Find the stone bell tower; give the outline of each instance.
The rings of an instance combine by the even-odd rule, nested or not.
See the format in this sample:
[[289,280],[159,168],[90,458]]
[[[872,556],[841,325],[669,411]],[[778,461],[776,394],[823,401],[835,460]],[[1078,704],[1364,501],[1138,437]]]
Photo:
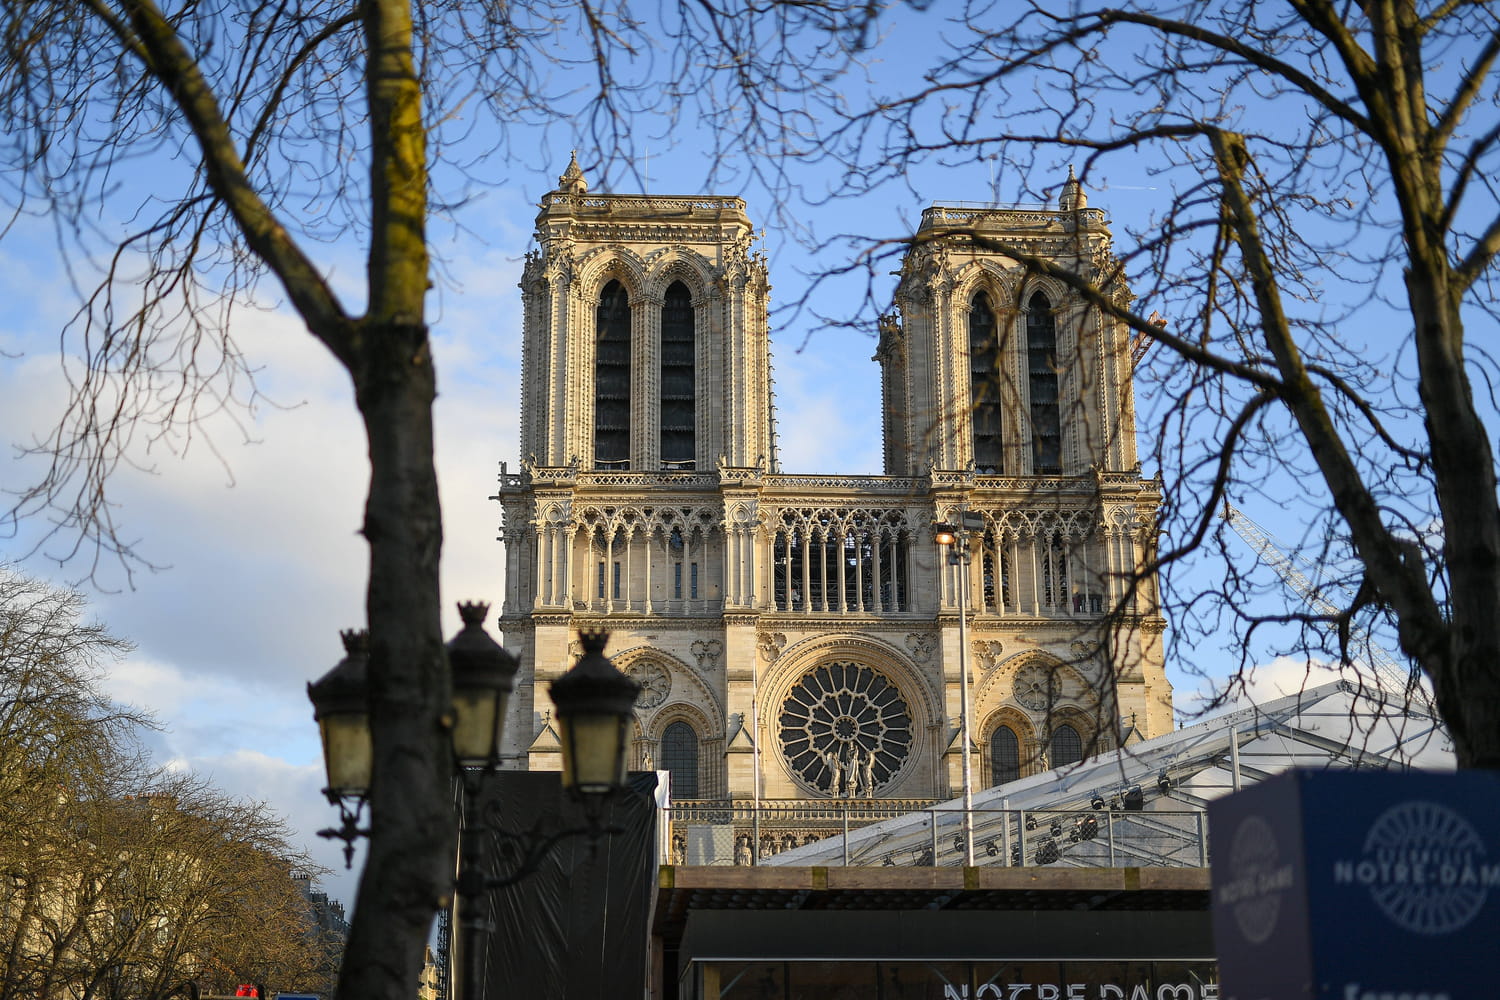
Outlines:
[[[1142,478],[1136,461],[1129,336],[1124,329],[1073,291],[1059,269],[1096,279],[1111,262],[1107,220],[1070,176],[1056,204],[1040,208],[934,206],[923,213],[877,344],[884,406],[885,474],[857,476],[782,473],[775,454],[766,263],[738,197],[592,194],[575,160],[541,203],[523,275],[522,468],[500,475],[507,594],[500,627],[524,666],[512,704],[506,765],[547,769],[559,761],[544,683],[570,666],[578,629],[609,630],[607,656],[644,684],[636,709],[633,764],[671,771],[675,799],[689,803],[798,802],[804,827],[770,832],[759,853],[822,834],[816,800],[850,800],[887,813],[954,795],[966,748],[983,788],[1172,728],[1153,578],[1141,571],[1153,553],[1158,484]],[[964,586],[934,542],[932,525],[967,512],[973,524]],[[970,747],[957,739],[963,682],[972,703]],[[739,857],[749,856],[748,832],[735,827]]]

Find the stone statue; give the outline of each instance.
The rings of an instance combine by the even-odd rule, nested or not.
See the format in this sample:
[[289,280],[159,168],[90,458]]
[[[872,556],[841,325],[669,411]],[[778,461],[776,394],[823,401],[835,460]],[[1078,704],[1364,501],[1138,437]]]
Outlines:
[[823,752],[821,756],[831,773],[830,781],[828,789],[829,794],[836,797],[843,795],[844,781],[844,764],[837,748]]
[[872,749],[862,755],[859,761],[860,777],[865,796],[874,798],[875,793],[875,778],[874,773],[875,755]]

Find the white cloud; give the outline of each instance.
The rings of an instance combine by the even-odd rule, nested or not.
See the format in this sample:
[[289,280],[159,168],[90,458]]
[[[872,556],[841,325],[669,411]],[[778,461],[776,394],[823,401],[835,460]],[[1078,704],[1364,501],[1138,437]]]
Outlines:
[[874,344],[853,332],[829,332],[814,341],[820,350],[778,350],[776,368],[777,431],[781,468],[789,474],[879,475],[883,472],[883,454],[879,370],[869,359]]
[[[168,569],[137,574],[131,587],[113,570],[90,595],[92,614],[137,645],[137,652],[110,670],[104,686],[114,699],[152,711],[164,728],[142,737],[159,763],[205,775],[229,795],[269,802],[322,863],[337,869],[329,889],[352,904],[355,879],[343,874],[340,846],[315,837],[316,829],[337,824],[337,813],[323,800],[320,752],[304,684],[329,670],[342,654],[337,631],[362,625],[368,550],[359,533],[369,472],[366,444],[348,375],[292,314],[241,310],[235,333],[256,369],[261,398],[238,425],[225,414],[210,419],[189,437],[139,457],[156,466],[152,473],[125,468],[109,483],[119,514],[147,557]],[[453,255],[463,294],[450,294],[432,329],[440,392],[434,415],[439,485],[445,520],[443,587],[446,633],[460,627],[452,603],[465,598],[501,602],[503,581],[498,506],[491,501],[500,459],[514,460],[517,443],[520,306],[516,287],[525,237],[508,245]],[[32,283],[20,309],[0,327],[0,349],[17,356],[0,367],[0,422],[12,440],[45,431],[65,403],[67,388],[57,361],[56,332],[64,321],[65,286],[38,300]],[[83,571],[34,558],[24,569],[54,579],[74,579]],[[10,462],[0,479],[9,488],[19,487],[28,471]],[[2,555],[14,559],[24,551],[23,539],[11,539]],[[22,267],[0,269],[14,279]]]

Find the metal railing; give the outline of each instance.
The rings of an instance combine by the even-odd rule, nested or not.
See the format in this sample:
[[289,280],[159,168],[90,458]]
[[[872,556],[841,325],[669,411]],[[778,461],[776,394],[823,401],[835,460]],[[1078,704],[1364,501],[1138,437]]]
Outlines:
[[[664,818],[672,832],[662,863],[706,865],[955,866],[964,864],[964,809],[927,800],[901,799],[783,800],[762,802],[758,810],[752,800],[676,801]],[[1206,867],[1209,861],[1205,812],[1112,809],[1006,810],[972,809],[975,866],[1154,867]]]

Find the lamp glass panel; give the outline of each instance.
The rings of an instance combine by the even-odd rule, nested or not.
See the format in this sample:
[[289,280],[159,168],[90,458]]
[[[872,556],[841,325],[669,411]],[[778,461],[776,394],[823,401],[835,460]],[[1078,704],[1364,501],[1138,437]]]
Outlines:
[[563,785],[583,793],[601,793],[623,786],[625,778],[625,730],[628,721],[612,714],[579,714],[558,719],[563,755]]
[[319,721],[329,790],[340,796],[367,794],[371,784],[373,749],[368,715],[361,713],[339,713],[326,715]]
[[487,765],[496,758],[499,749],[501,732],[504,723],[507,696],[496,688],[482,688],[474,691],[455,691],[453,699],[454,723],[451,735],[455,759],[460,766],[475,767]]

